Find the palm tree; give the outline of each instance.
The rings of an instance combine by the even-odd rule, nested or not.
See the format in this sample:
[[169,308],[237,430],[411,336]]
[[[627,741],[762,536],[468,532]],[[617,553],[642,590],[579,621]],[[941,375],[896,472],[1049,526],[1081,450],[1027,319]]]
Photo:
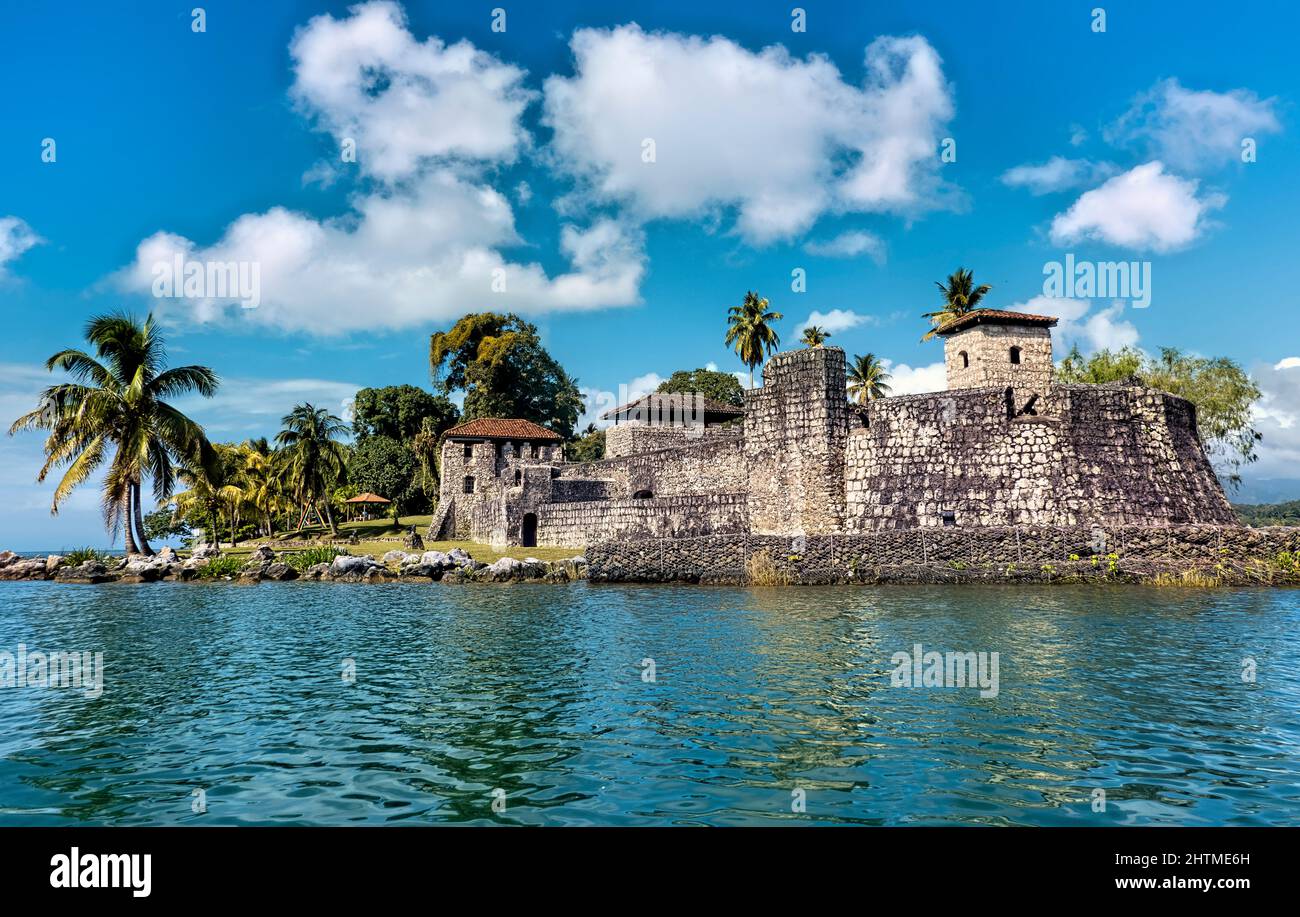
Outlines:
[[992,288],[987,284],[982,284],[977,287],[973,285],[973,272],[960,267],[949,276],[946,283],[935,282],[943,296],[944,304],[943,309],[923,314],[930,319],[933,327],[923,336],[922,341],[929,341],[943,325],[974,310],[980,301]]
[[855,356],[854,361],[847,373],[849,394],[852,400],[859,404],[864,404],[869,400],[886,397],[891,390],[887,382],[891,377],[880,360],[872,352],[868,354]]
[[801,338],[801,343],[810,348],[822,346],[828,338],[832,335],[822,327],[813,325],[805,328]]
[[297,406],[281,420],[283,428],[274,439],[284,452],[286,483],[296,502],[309,512],[311,505],[322,506],[331,534],[337,535],[337,526],[330,508],[329,493],[345,477],[347,453],[345,446],[336,438],[350,433],[351,427],[338,417],[321,408],[305,403]]
[[733,347],[744,363],[750,368],[750,388],[754,388],[753,379],[754,369],[763,362],[764,358],[779,346],[779,337],[770,324],[784,318],[780,312],[768,311],[769,301],[750,290],[745,296],[742,305],[729,307],[728,329],[725,339],[727,345]]
[[281,472],[276,455],[265,438],[247,441],[237,448],[237,466],[234,477],[242,496],[241,503],[257,513],[262,533],[268,537],[274,535],[274,517],[282,508],[284,501]]
[[209,447],[207,461],[183,461],[176,469],[177,476],[187,489],[173,495],[174,515],[204,519],[209,542],[215,546],[219,544],[221,518],[224,512],[229,521],[231,545],[235,545],[237,518],[233,509],[243,498],[242,490],[233,482],[234,462],[232,458],[232,447],[216,444]]
[[46,460],[36,479],[41,483],[53,468],[68,466],[53,495],[51,513],[57,515],[60,504],[74,489],[108,461],[101,501],[106,526],[112,535],[123,529],[127,553],[153,554],[144,533],[141,488],[146,476],[152,479],[155,500],[165,502],[174,488],[176,462],[197,461],[207,444],[200,426],[163,400],[192,392],[211,398],[220,382],[211,368],[195,365],[164,369],[165,349],[151,314],[142,324],[133,316],[117,313],[90,319],[84,335],[95,350],[95,357],[78,349],[64,349],[47,360],[47,371],[64,370],[73,380],[46,388],[36,409],[17,419],[9,429],[10,436],[23,429],[49,430],[45,446]]

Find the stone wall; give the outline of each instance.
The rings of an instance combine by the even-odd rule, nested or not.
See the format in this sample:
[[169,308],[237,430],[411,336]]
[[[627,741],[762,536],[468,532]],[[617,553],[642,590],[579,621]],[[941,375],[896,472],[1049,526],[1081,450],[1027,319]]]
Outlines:
[[578,503],[549,503],[537,507],[539,545],[568,546],[584,546],[608,540],[672,538],[734,533],[742,533],[749,528],[745,494],[712,494]]
[[750,518],[753,531],[760,533],[825,533],[841,529],[844,511],[844,459],[848,413],[844,351],[836,347],[818,347],[780,353],[770,358],[763,370],[764,386],[746,393],[744,432],[744,451],[749,476]]
[[[947,386],[948,390],[995,386],[1004,388],[1008,386],[1043,392],[1052,380],[1052,348],[1049,328],[1043,327],[979,324],[944,337],[944,346]],[[1019,348],[1020,363],[1011,362],[1011,347]]]
[[1233,523],[1236,519],[1205,456],[1195,430],[1194,411],[1188,402],[1162,392],[1116,386],[1054,386],[1029,406],[1023,392],[977,389],[882,399],[855,415],[846,450],[846,532],[941,526],[948,511],[957,527],[1020,525],[1162,525],[1170,523]]
[[635,454],[592,462],[560,466],[557,482],[572,478],[607,481],[612,498],[629,498],[638,493],[649,492],[653,497],[719,493],[736,493],[745,491],[749,483],[741,438],[735,434],[696,438],[683,447]]
[[748,560],[762,551],[797,584],[889,580],[889,571],[908,571],[905,578],[916,579],[917,569],[1009,579],[1021,574],[1052,576],[1072,565],[1105,573],[1146,563],[1210,567],[1273,558],[1283,551],[1300,552],[1300,527],[1249,528],[1236,526],[1090,527],[1023,526],[982,529],[916,529],[867,534],[794,537],[741,534],[634,541],[609,541],[589,547],[586,552],[592,581],[665,582],[745,582]]
[[630,455],[698,444],[703,440],[721,438],[738,439],[742,433],[741,424],[711,425],[698,424],[694,426],[672,425],[652,425],[632,422],[608,427],[605,432],[605,457],[611,459]]

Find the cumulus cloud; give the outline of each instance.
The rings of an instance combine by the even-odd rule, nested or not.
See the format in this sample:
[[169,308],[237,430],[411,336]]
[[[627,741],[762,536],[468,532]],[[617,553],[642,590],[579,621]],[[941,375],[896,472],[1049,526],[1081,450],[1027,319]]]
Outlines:
[[1251,466],[1252,477],[1269,478],[1294,478],[1300,465],[1300,357],[1293,356],[1282,359],[1273,365],[1262,364],[1253,368],[1252,375],[1262,390],[1262,397],[1253,410],[1254,427],[1264,435],[1257,448],[1258,462]]
[[1014,167],[1003,173],[1000,181],[1011,187],[1024,187],[1036,196],[1050,193],[1095,185],[1116,173],[1117,168],[1111,163],[1054,156],[1047,161],[1036,165],[1026,164]]
[[1274,99],[1261,99],[1249,90],[1237,89],[1222,93],[1187,89],[1176,79],[1166,79],[1136,97],[1127,111],[1104,132],[1107,141],[1123,146],[1134,146],[1180,170],[1195,171],[1216,167],[1240,160],[1242,139],[1280,131]]
[[883,264],[886,259],[886,249],[884,241],[879,236],[863,231],[849,231],[824,241],[810,241],[804,245],[804,250],[810,254],[821,257],[844,258],[854,258],[865,254],[869,256],[878,264]]
[[9,263],[14,261],[30,249],[42,241],[25,221],[15,216],[0,217],[0,280],[6,276]]
[[295,77],[290,92],[295,101],[342,145],[346,139],[355,143],[356,162],[363,173],[389,182],[415,175],[428,162],[511,162],[529,139],[519,119],[535,94],[522,86],[525,71],[501,61],[464,40],[448,46],[432,35],[421,43],[408,31],[405,14],[398,4],[382,0],[352,7],[347,18],[339,20],[327,14],[314,17],[294,35],[289,49]]
[[1122,300],[1116,300],[1095,310],[1093,300],[1039,295],[1024,302],[1011,305],[1007,310],[1058,317],[1059,321],[1053,333],[1057,359],[1076,343],[1085,354],[1103,349],[1116,350],[1138,345],[1139,335],[1137,328],[1123,317],[1127,304]]
[[583,387],[579,389],[584,399],[585,409],[578,421],[578,429],[584,428],[589,424],[593,424],[602,429],[610,425],[610,421],[601,419],[600,415],[607,411],[638,399],[657,390],[666,379],[655,372],[651,371],[620,384],[617,391],[607,390],[591,387]]
[[[586,309],[636,302],[645,259],[639,230],[607,218],[586,227],[564,226],[560,244],[573,269],[552,278],[539,264],[512,262],[499,253],[501,247],[520,244],[509,202],[495,190],[441,170],[427,174],[400,193],[383,191],[356,197],[348,218],[320,220],[279,207],[237,218],[215,244],[204,246],[172,233],[160,232],[140,242],[133,262],[116,277],[125,288],[150,293],[157,265],[172,263],[177,253],[188,262],[251,262],[259,265],[260,308],[239,311],[252,323],[323,334],[378,328],[402,328],[453,318],[464,312],[489,307],[526,313]],[[173,315],[181,311],[202,322],[216,319],[232,306],[233,299],[202,298],[160,301],[160,311]]]
[[816,325],[833,334],[845,331],[863,324],[875,321],[872,317],[856,313],[850,310],[838,309],[832,309],[825,313],[815,310],[797,327],[796,332],[800,333],[806,328]]
[[883,364],[892,377],[887,380],[891,396],[937,392],[947,388],[945,363],[941,362],[915,367],[904,363],[896,364],[888,359],[882,359]]
[[634,24],[610,29],[579,29],[571,39],[576,75],[545,80],[545,121],[554,131],[553,152],[556,165],[576,177],[590,201],[623,204],[642,219],[701,217],[734,208],[736,233],[758,245],[801,234],[825,212],[916,212],[939,205],[946,190],[938,178],[937,146],[954,107],[938,54],[922,37],[878,37],[865,51],[867,78],[861,88],[848,84],[826,56],[793,57],[779,45],[752,52],[721,36],[706,38],[644,31]]
[[1208,214],[1226,203],[1226,197],[1216,193],[1198,194],[1198,183],[1166,172],[1163,162],[1153,161],[1136,167],[1081,195],[1067,211],[1056,216],[1051,225],[1051,239],[1056,244],[1069,244],[1085,240],[1095,240],[1131,249],[1167,252],[1185,247],[1201,235],[1209,225]]

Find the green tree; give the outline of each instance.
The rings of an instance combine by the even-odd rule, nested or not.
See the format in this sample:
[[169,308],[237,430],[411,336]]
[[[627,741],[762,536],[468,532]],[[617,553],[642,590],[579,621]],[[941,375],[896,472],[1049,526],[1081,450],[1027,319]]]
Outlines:
[[372,435],[357,444],[348,467],[348,480],[362,491],[368,491],[387,498],[405,509],[418,489],[416,485],[418,463],[410,447],[404,443],[385,435]]
[[193,535],[189,522],[185,519],[175,514],[171,508],[164,507],[143,515],[143,521],[146,537],[151,540],[162,541],[177,539],[188,541]]
[[859,404],[887,396],[891,390],[887,382],[892,376],[885,370],[882,362],[871,352],[864,355],[857,355],[847,371],[848,384],[847,388],[851,399]]
[[801,337],[801,343],[810,348],[822,346],[828,338],[832,335],[819,326],[812,325],[805,328]]
[[724,340],[727,346],[732,347],[750,371],[750,388],[753,388],[754,369],[761,364],[767,355],[776,350],[780,342],[779,336],[771,324],[784,318],[782,313],[768,310],[769,302],[752,291],[748,291],[741,305],[730,307],[728,315],[728,330]]
[[955,272],[949,275],[946,282],[935,282],[943,297],[943,306],[940,310],[924,313],[924,317],[930,319],[932,327],[923,337],[923,341],[929,341],[943,325],[974,310],[991,288],[988,284],[974,285],[972,271],[959,267]]
[[463,316],[449,331],[432,334],[430,344],[430,370],[436,386],[444,396],[455,390],[465,391],[463,419],[470,420],[481,417],[517,417],[535,422],[566,438],[571,436],[584,404],[576,382],[542,346],[536,327],[516,315],[485,312]]
[[600,460],[604,457],[605,441],[605,431],[596,428],[594,424],[590,424],[583,430],[563,445],[566,460],[573,462],[588,462]]
[[175,463],[189,459],[197,461],[206,443],[201,427],[164,400],[193,392],[211,398],[218,386],[218,378],[210,368],[198,365],[164,368],[165,346],[151,315],[142,323],[124,312],[90,319],[84,335],[95,350],[95,357],[78,349],[61,350],[46,361],[47,371],[63,370],[74,380],[45,388],[37,408],[13,422],[9,434],[28,429],[49,430],[45,448],[46,460],[36,479],[42,482],[53,468],[67,466],[52,499],[51,514],[57,514],[60,503],[80,484],[108,462],[101,498],[106,527],[112,534],[124,530],[126,552],[153,554],[143,525],[142,484],[151,478],[155,500],[162,503],[171,495],[176,481]]
[[432,420],[434,428],[439,434],[458,423],[461,411],[444,395],[435,395],[413,385],[399,385],[379,388],[363,388],[356,393],[353,408],[353,430],[359,443],[371,435],[380,435],[408,443],[422,431],[426,419]]
[[689,371],[678,370],[656,388],[658,393],[700,394],[709,399],[722,403],[741,407],[744,402],[743,389],[734,374],[724,372],[701,368]]
[[1252,408],[1263,392],[1239,364],[1229,358],[1207,358],[1185,354],[1175,348],[1162,348],[1158,356],[1148,356],[1132,347],[1118,351],[1101,350],[1084,359],[1076,346],[1056,368],[1055,377],[1057,382],[1098,384],[1127,381],[1164,391],[1190,401],[1196,408],[1198,428],[1208,456],[1218,472],[1233,488],[1240,485],[1240,468],[1257,460],[1256,445],[1263,437],[1253,426]]
[[305,509],[315,505],[322,509],[331,533],[337,535],[337,526],[327,498],[332,489],[346,478],[347,449],[338,438],[348,433],[349,425],[325,409],[305,403],[296,406],[290,413],[282,418],[282,430],[276,435],[276,442],[284,452],[285,481],[296,503]]

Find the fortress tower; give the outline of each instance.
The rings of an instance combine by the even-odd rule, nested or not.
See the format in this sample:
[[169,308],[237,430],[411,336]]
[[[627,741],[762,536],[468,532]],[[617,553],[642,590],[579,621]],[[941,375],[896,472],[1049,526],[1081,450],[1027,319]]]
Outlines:
[[1052,381],[1052,352],[1050,328],[1057,324],[1057,319],[1049,316],[981,309],[969,313],[942,326],[936,333],[944,338],[947,388],[951,390],[990,387],[1009,388],[1045,393]]

